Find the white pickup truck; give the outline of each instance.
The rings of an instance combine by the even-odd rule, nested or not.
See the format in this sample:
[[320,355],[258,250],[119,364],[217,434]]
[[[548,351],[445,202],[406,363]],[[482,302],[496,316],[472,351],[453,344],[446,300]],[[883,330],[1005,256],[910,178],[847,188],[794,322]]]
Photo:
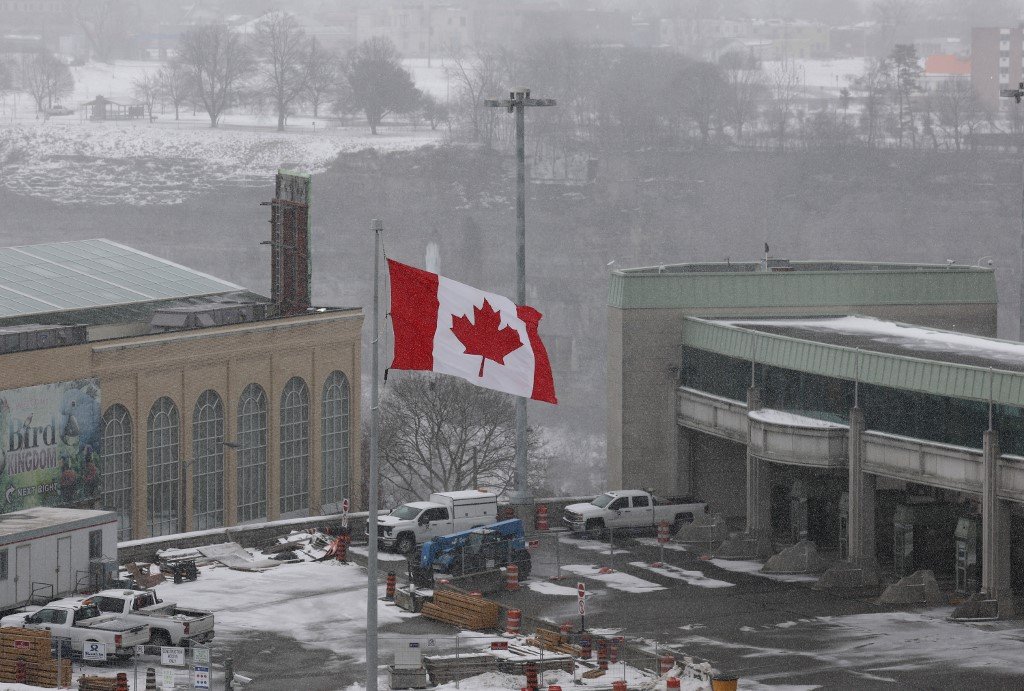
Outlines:
[[87,642],[104,643],[108,656],[129,656],[133,654],[135,646],[147,643],[150,639],[150,627],[146,624],[129,624],[113,616],[103,615],[97,607],[87,599],[69,598],[55,601],[35,611],[13,614],[0,618],[0,626],[42,630],[49,630],[54,638],[70,639],[72,651],[81,653]]
[[214,639],[214,613],[178,608],[175,602],[162,602],[153,590],[125,590],[109,589],[95,594],[90,599],[100,611],[129,624],[147,624],[151,629],[151,644],[163,646],[185,646],[195,643],[204,643]]
[[378,517],[378,545],[380,549],[394,548],[397,552],[409,554],[417,546],[437,537],[492,524],[497,521],[497,496],[490,492],[471,490],[432,493],[427,501],[412,502],[399,506],[389,514]]
[[616,490],[603,493],[590,502],[567,505],[564,510],[563,520],[573,532],[584,532],[601,537],[609,530],[655,530],[662,521],[668,522],[674,534],[682,525],[693,522],[697,516],[707,513],[708,509],[705,503],[690,497],[670,497],[662,499],[642,490]]

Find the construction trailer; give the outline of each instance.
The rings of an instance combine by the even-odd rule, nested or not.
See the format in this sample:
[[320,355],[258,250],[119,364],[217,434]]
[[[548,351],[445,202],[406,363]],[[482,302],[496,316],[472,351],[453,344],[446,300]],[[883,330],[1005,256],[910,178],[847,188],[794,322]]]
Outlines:
[[117,574],[117,516],[115,512],[51,507],[36,507],[0,515],[0,611],[7,611],[32,603],[45,603],[55,598],[78,592],[90,591],[104,586],[109,578]]

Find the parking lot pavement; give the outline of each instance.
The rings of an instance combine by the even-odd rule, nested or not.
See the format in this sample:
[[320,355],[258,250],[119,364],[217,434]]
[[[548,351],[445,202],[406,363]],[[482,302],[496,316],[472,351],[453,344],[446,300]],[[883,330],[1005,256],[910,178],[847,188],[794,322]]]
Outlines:
[[[663,557],[650,540],[625,539],[610,555],[608,543],[563,537],[556,546],[553,536],[541,536],[533,551],[534,575],[521,591],[496,595],[500,602],[523,609],[524,616],[579,625],[575,584],[584,581],[588,590],[586,628],[616,630],[622,635],[713,663],[717,669],[768,685],[816,685],[831,688],[956,688],[988,685],[998,688],[1020,687],[1019,659],[1024,659],[1024,632],[1014,627],[988,627],[947,621],[951,607],[905,612],[877,605],[869,597],[854,597],[814,590],[809,578],[778,579],[756,574],[753,564],[704,561],[701,547],[683,550],[679,544],[663,551],[667,570],[649,566]],[[560,570],[563,580],[550,580]],[[601,566],[615,571],[601,574]]]

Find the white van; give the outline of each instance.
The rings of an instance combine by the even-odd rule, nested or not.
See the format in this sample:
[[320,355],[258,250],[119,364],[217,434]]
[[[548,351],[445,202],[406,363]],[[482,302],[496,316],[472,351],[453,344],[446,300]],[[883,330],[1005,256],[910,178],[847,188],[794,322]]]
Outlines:
[[490,492],[474,490],[432,493],[427,501],[409,502],[398,507],[389,514],[378,518],[378,548],[383,549],[394,549],[399,552],[409,553],[417,546],[437,537],[495,523],[497,519],[497,495]]

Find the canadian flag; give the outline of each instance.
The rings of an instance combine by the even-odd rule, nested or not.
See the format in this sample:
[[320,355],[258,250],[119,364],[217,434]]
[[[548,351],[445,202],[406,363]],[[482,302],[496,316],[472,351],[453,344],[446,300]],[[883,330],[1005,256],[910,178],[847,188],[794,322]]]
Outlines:
[[395,338],[393,369],[431,371],[457,376],[479,386],[550,403],[557,403],[549,359],[537,330],[542,314],[530,306],[518,306],[508,298],[481,290],[389,259],[388,265],[391,282],[391,316]]

